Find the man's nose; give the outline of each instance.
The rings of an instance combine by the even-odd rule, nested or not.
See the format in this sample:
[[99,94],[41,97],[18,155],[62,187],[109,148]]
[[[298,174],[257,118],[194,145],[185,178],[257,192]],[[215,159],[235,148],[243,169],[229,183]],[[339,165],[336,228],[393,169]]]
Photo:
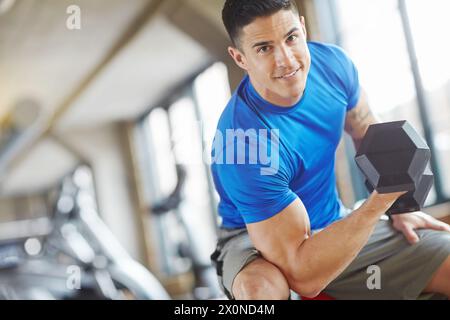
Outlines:
[[275,58],[277,67],[282,67],[289,68],[295,65],[295,61],[293,53],[289,47],[285,46],[282,46],[278,48],[277,49],[275,53]]

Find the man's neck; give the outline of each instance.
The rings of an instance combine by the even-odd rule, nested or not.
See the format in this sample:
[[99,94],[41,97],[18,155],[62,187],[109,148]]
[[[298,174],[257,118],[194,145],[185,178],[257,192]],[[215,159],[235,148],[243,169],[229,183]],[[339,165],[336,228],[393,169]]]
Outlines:
[[250,79],[251,83],[256,91],[263,99],[272,104],[277,106],[284,107],[291,107],[296,104],[300,101],[303,95],[303,91],[300,95],[293,97],[294,96],[288,97],[283,97],[270,90],[265,87],[260,85],[257,81],[252,81],[250,77]]

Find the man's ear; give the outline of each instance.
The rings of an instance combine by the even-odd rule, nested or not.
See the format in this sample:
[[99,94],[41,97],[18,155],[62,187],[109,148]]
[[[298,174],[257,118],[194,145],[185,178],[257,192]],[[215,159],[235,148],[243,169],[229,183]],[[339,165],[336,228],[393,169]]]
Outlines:
[[305,36],[305,40],[307,38],[307,34],[305,20],[304,16],[302,16],[301,15],[300,20],[302,27],[303,32]]
[[244,70],[247,71],[247,62],[245,57],[243,53],[238,49],[234,47],[230,46],[229,48],[228,46],[228,52],[238,66]]

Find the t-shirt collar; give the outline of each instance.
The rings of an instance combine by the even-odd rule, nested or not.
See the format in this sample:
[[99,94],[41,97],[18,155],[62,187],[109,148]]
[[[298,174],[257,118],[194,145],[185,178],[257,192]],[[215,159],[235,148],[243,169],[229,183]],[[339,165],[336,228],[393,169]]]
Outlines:
[[289,113],[295,110],[305,103],[307,93],[307,84],[304,90],[303,94],[300,100],[295,104],[291,106],[287,107],[276,105],[269,102],[262,97],[256,90],[250,80],[249,76],[247,74],[245,81],[245,90],[248,94],[247,95],[251,103],[257,108],[261,110],[266,111],[278,113]]

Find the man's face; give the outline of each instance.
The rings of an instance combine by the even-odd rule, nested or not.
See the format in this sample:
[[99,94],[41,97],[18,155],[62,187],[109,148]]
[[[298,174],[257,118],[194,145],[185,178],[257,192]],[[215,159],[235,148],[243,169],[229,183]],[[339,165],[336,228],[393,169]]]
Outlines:
[[262,17],[258,18],[243,28],[240,34],[239,49],[230,47],[229,52],[239,66],[248,72],[251,81],[255,88],[262,97],[271,103],[282,106],[290,106],[299,101],[303,93],[310,67],[310,54],[306,42],[306,31],[303,19],[291,10],[282,10],[268,17]]

